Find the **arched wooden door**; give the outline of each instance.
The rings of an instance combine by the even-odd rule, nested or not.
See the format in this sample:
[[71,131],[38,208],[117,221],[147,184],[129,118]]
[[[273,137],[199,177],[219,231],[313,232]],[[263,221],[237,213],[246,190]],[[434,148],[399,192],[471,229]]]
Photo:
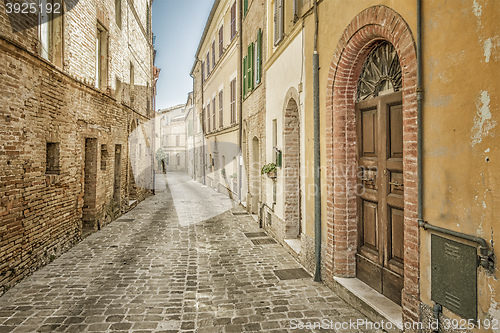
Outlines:
[[373,48],[366,61],[359,80],[356,111],[358,162],[358,198],[357,202],[358,218],[357,277],[396,303],[401,305],[401,291],[403,287],[404,259],[404,195],[403,172],[403,113],[401,87],[401,69],[396,51],[390,43],[384,42]]

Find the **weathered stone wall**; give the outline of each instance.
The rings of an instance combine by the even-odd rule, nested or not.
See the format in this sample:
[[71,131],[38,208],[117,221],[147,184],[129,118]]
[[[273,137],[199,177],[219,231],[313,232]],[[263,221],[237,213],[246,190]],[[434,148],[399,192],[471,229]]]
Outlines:
[[[126,22],[134,22],[134,17],[123,0],[121,34],[116,31],[113,1],[99,1],[81,0],[64,18],[64,52],[62,69],[39,57],[38,26],[14,33],[2,4],[0,10],[0,91],[0,218],[0,295],[27,275],[55,258],[81,239],[83,230],[82,218],[86,210],[85,201],[95,203],[88,211],[91,217],[86,231],[91,232],[98,229],[129,208],[129,182],[133,177],[128,168],[129,162],[128,136],[132,123],[146,123],[151,95],[148,88],[151,76],[151,47],[140,29],[126,26]],[[107,87],[101,91],[95,88],[95,48],[96,18],[108,29],[109,42]],[[93,177],[87,177],[87,200],[84,200],[85,184],[85,139],[95,139],[92,149],[93,159],[88,165],[94,170]],[[58,171],[47,172],[46,143],[56,143],[58,150],[56,157]],[[120,85],[124,92],[135,91],[134,104],[125,99],[123,104],[116,100],[115,77],[119,77],[125,83]],[[134,88],[130,89],[129,66],[121,66],[131,59],[135,60]],[[147,176],[149,156],[145,147],[141,147],[143,159],[140,163]],[[135,1],[136,10],[144,13],[142,17],[145,26],[146,1]],[[115,145],[121,145],[120,164],[115,176]],[[118,203],[113,200],[115,178],[120,180]],[[129,34],[135,35],[134,54],[128,49],[127,40]],[[136,188],[137,199],[142,199],[150,193],[146,188]]]

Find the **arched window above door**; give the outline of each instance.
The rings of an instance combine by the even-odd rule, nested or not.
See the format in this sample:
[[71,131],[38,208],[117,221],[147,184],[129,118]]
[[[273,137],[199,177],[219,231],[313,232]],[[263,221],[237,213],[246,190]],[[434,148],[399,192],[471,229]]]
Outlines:
[[382,42],[373,49],[368,56],[365,62],[358,82],[357,97],[357,102],[385,94],[400,91],[402,87],[402,72],[397,52],[392,44],[388,42]]

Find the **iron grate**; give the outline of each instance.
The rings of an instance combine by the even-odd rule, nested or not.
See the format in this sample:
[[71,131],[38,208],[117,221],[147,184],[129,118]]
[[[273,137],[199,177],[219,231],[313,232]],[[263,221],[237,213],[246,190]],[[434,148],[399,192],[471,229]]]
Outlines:
[[274,274],[281,280],[288,280],[297,279],[310,278],[311,276],[302,268],[293,268],[295,269],[290,269],[274,270]]
[[254,245],[263,245],[272,244],[276,244],[276,241],[274,239],[268,238],[258,238],[256,239],[251,239]]
[[263,237],[267,237],[267,234],[264,232],[251,232],[247,233],[244,233],[247,238],[252,238]]

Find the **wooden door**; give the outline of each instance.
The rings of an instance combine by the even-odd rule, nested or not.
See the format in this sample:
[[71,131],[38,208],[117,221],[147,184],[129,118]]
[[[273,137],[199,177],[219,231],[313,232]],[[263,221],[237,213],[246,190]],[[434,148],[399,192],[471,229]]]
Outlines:
[[402,96],[400,92],[374,98],[358,103],[356,109],[357,126],[358,168],[358,238],[357,261],[357,277],[364,282],[396,303],[401,305],[401,291],[403,287],[403,274],[404,252],[403,244],[404,228],[404,203],[403,196],[404,192],[403,175],[403,131]]

